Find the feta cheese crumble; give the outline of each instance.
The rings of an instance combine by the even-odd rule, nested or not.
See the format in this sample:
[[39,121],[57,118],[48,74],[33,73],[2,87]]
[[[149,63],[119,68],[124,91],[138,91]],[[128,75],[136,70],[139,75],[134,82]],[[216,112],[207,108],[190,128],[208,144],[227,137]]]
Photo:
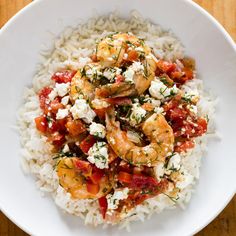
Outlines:
[[192,175],[185,170],[182,174],[179,181],[176,182],[176,187],[180,189],[184,189],[185,188],[191,184],[192,184],[194,179],[193,175]]
[[66,96],[61,99],[61,103],[66,106],[68,104],[69,100],[69,96]]
[[67,115],[68,117],[68,110],[66,109],[59,109],[56,115],[56,119],[62,119],[66,117]]
[[98,123],[92,122],[90,126],[89,125],[89,130],[90,134],[100,138],[105,138],[106,133],[105,126],[102,126],[104,125]]
[[67,83],[59,83],[61,84],[57,83],[55,84],[55,88],[57,92],[57,94],[61,97],[65,96],[69,91],[70,87],[70,83],[69,82]]
[[58,95],[56,90],[54,89],[49,93],[48,97],[50,101],[53,101],[57,96]]
[[96,115],[96,113],[91,109],[89,105],[86,101],[85,99],[78,99],[74,102],[76,103],[70,108],[70,112],[71,112],[74,119],[79,119],[79,118],[83,119],[86,123],[91,123],[95,117]]
[[69,146],[66,144],[63,148],[62,152],[63,150],[63,153],[67,153],[70,152]]
[[198,111],[197,106],[194,105],[190,105],[189,108],[189,110],[193,113],[197,115]]
[[166,173],[165,172],[164,163],[161,162],[157,164],[154,168],[155,173],[157,180],[159,180],[160,181],[162,176]]
[[122,70],[120,68],[116,67],[112,68],[108,68],[104,70],[103,75],[105,77],[112,82],[114,82],[114,80],[116,76],[121,74]]
[[149,94],[150,92],[151,96],[160,100],[164,100],[172,96],[176,95],[179,91],[175,84],[172,88],[169,88],[162,82],[158,79],[156,79],[151,82],[151,85],[149,89]]
[[108,212],[109,210],[111,211],[117,209],[119,205],[119,201],[122,200],[123,200],[128,198],[128,194],[129,190],[128,188],[123,188],[125,189],[120,189],[114,190],[116,191],[112,194],[109,194],[106,196],[108,205]]
[[125,76],[125,81],[132,84],[134,83],[133,78],[135,72],[134,71],[130,66],[123,74],[124,78]]
[[164,114],[164,109],[161,107],[155,107],[154,110],[155,113],[160,114]]
[[98,141],[89,149],[88,154],[89,154],[88,158],[87,158],[90,163],[95,164],[97,168],[101,169],[108,168],[108,151],[107,144],[104,142],[100,142]]
[[168,163],[167,169],[174,169],[179,170],[180,168],[180,164],[181,158],[179,154],[177,153],[175,153],[170,159]]
[[[89,69],[85,71],[87,72],[85,72],[86,74],[86,75],[91,81],[100,79],[103,74],[100,70],[101,69],[100,66],[93,66],[89,65]],[[87,67],[88,67],[87,65],[86,69]]]
[[130,122],[131,126],[134,126],[140,123],[141,123],[141,122],[145,116],[146,114],[146,110],[143,109],[140,105],[141,104],[135,103],[134,103],[132,107],[132,112],[130,116]]
[[131,64],[131,68],[132,68],[134,72],[141,73],[139,72],[143,73],[144,69],[144,66],[140,63],[142,62],[135,62],[137,61],[133,62],[132,66]]

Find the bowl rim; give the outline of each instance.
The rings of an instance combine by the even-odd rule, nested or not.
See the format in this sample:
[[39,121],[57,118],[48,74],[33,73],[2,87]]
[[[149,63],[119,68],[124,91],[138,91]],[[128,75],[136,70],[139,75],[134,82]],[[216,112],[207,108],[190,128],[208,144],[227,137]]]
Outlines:
[[[191,0],[179,0],[177,1],[181,1],[200,12],[203,15],[213,24],[214,24],[216,28],[220,31],[231,47],[232,49],[235,53],[236,55],[236,44],[233,39],[223,26],[219,23],[219,21],[215,18],[206,10],[195,2]],[[231,193],[229,193],[227,198],[222,201],[220,206],[214,214],[206,219],[204,223],[198,227],[196,229],[192,230],[191,235],[194,235],[200,231],[204,228],[216,218],[223,210],[228,204],[234,196],[236,192],[236,186]],[[5,33],[10,26],[14,24],[15,21],[24,14],[32,9],[32,8],[37,7],[37,5],[41,2],[46,1],[44,0],[36,0],[38,1],[33,1],[24,7],[20,10],[7,21],[0,30],[0,36]],[[4,210],[4,207],[0,205],[0,211],[11,221],[17,226],[25,232],[30,235],[34,234],[33,233],[29,228],[27,228],[19,223],[14,219],[14,215],[9,214],[5,208]]]

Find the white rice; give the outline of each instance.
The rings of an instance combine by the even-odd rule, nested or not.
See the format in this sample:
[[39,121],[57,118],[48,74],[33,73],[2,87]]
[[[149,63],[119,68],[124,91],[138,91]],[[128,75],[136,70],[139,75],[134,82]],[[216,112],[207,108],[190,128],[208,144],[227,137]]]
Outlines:
[[[57,174],[53,167],[55,163],[52,159],[51,150],[52,146],[46,142],[46,138],[37,131],[35,125],[34,118],[40,115],[39,103],[37,93],[40,89],[51,84],[51,79],[52,74],[60,69],[69,67],[76,69],[80,66],[79,58],[90,56],[97,40],[110,32],[131,32],[140,37],[146,40],[147,44],[153,48],[156,57],[171,60],[179,59],[184,57],[184,51],[183,47],[177,38],[170,31],[164,31],[161,27],[143,19],[137,12],[131,12],[129,19],[122,19],[115,13],[105,16],[90,19],[86,24],[80,25],[74,29],[70,28],[66,29],[59,38],[55,39],[54,49],[43,53],[44,59],[33,79],[32,88],[26,88],[24,95],[24,101],[19,113],[18,122],[20,130],[22,148],[21,152],[22,158],[22,166],[25,172],[34,174],[37,179],[37,185],[42,192],[50,192],[56,204],[66,212],[79,216],[84,219],[85,224],[98,225],[104,223],[99,210],[97,201],[91,200],[72,200],[69,194],[59,185]],[[131,210],[125,219],[121,223],[121,227],[129,227],[129,222],[137,220],[144,220],[147,216],[151,216],[155,212],[160,213],[163,209],[172,208],[178,205],[182,207],[190,200],[194,185],[199,177],[199,170],[202,156],[206,150],[206,146],[208,135],[214,134],[214,124],[213,120],[216,102],[210,95],[204,92],[202,81],[196,78],[184,85],[185,91],[197,90],[201,98],[198,104],[198,111],[200,115],[204,116],[208,115],[210,121],[208,127],[208,134],[196,139],[196,143],[195,148],[185,154],[181,154],[181,167],[186,173],[186,185],[182,190],[176,203],[164,194],[161,194],[154,198],[148,199],[142,204]]]

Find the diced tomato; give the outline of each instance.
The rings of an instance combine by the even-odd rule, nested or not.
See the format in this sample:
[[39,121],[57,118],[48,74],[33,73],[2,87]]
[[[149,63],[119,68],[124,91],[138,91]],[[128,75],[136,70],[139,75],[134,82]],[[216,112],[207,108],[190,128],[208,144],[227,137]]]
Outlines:
[[80,147],[82,151],[86,154],[87,154],[90,148],[95,144],[96,140],[94,137],[95,136],[89,135],[80,143]]
[[146,194],[142,193],[141,194],[139,190],[138,192],[134,192],[134,194],[130,194],[128,198],[128,201],[132,202],[133,206],[136,206],[140,204],[147,199],[153,196],[153,195]]
[[168,180],[164,179],[162,180],[161,180],[155,188],[148,188],[138,189],[130,191],[129,195],[126,201],[126,204],[128,208],[132,208],[140,204],[145,200],[154,196],[156,196],[165,190],[168,185]]
[[46,107],[47,105],[46,101],[47,103],[48,95],[50,94],[52,90],[52,88],[46,87],[42,89],[39,93],[40,108],[44,110]]
[[86,183],[87,191],[92,194],[97,194],[98,193],[100,188],[98,184],[94,184],[90,181],[87,181]]
[[91,57],[90,57],[93,62],[97,62],[98,61],[97,56],[96,54],[92,54]]
[[50,102],[51,112],[55,114],[57,113],[59,109],[63,109],[64,107],[65,106],[61,103],[60,102],[58,98],[54,99],[51,103]]
[[123,82],[125,79],[126,78],[122,75],[117,75],[115,80],[117,84],[118,83]]
[[59,131],[59,127],[56,121],[52,118],[50,118],[50,121],[48,123],[48,133],[51,134],[55,133],[55,132]]
[[36,127],[40,132],[45,133],[46,133],[48,125],[46,117],[43,115],[42,116],[36,117],[35,120]]
[[67,118],[62,118],[64,119],[60,119],[56,120],[56,123],[58,127],[58,130],[63,133],[66,133],[67,131],[66,125],[67,121]]
[[206,119],[202,118],[198,118],[197,123],[196,129],[195,132],[196,130],[196,135],[199,136],[200,136],[205,133],[206,133],[207,129],[207,123]]
[[159,183],[155,178],[149,176],[134,174],[132,176],[132,180],[130,184],[129,185],[130,188],[137,189],[150,189],[155,188],[157,187]]
[[169,111],[171,109],[178,107],[180,103],[181,97],[182,96],[178,96],[178,95],[176,96],[167,103],[163,105],[163,108],[165,112]]
[[99,118],[103,120],[105,119],[105,115],[107,110],[107,108],[102,108],[100,109],[94,109],[94,111]]
[[192,70],[188,68],[184,68],[184,70],[183,70],[185,74],[186,78],[186,81],[189,80],[193,79],[193,71]]
[[118,98],[108,98],[105,100],[109,103],[113,105],[130,105],[132,104],[132,100],[129,98],[125,97],[122,97]]
[[175,71],[170,73],[170,78],[174,80],[174,82],[181,84],[184,84],[186,81],[194,79],[193,78],[193,71],[191,69],[185,68],[181,71]]
[[64,144],[65,140],[65,136],[59,133],[60,132],[56,132],[54,133],[50,136],[49,141],[51,141],[53,145],[57,147],[58,148],[59,148]]
[[196,132],[195,129],[194,124],[190,123],[186,121],[185,122],[184,126],[183,124],[181,128],[182,132],[181,136],[186,138],[190,138],[196,136]]
[[159,60],[157,63],[157,67],[164,73],[168,73],[174,71],[176,68],[176,64],[168,62],[163,60]]
[[187,111],[178,107],[176,107],[174,108],[170,110],[169,110],[168,114],[170,119],[173,120],[178,121],[186,119],[187,115],[188,115]]
[[185,74],[181,71],[174,71],[170,73],[170,78],[176,82],[179,83],[183,84],[185,81],[182,79],[181,79],[184,75]]
[[127,162],[122,160],[119,164],[118,169],[120,171],[127,172],[128,173],[132,173],[132,166],[128,163]]
[[102,214],[104,220],[105,218],[105,217],[108,205],[106,197],[105,196],[98,199],[101,215]]
[[79,159],[75,159],[77,160],[74,160],[74,164],[77,169],[82,172],[84,172],[82,173],[86,176],[91,176],[92,172],[92,166],[88,161],[84,161]]
[[126,172],[120,171],[118,175],[118,180],[123,183],[128,183],[128,184],[132,182],[132,175]]
[[137,167],[139,166],[135,166],[133,169],[133,174],[141,174],[144,170],[145,172],[145,167],[143,166]]
[[138,52],[135,50],[131,50],[127,52],[128,56],[127,61],[136,61],[138,58]]
[[104,175],[104,171],[100,170],[102,169],[94,168],[92,175],[90,176],[90,180],[95,184],[99,184],[100,181]]
[[49,117],[48,128],[48,130],[47,130],[49,134],[53,134],[55,132],[59,131],[61,133],[65,134],[67,131],[65,125],[67,121],[66,118],[62,119],[56,120],[52,117]]
[[66,125],[65,125],[68,131],[71,136],[75,137],[82,133],[86,131],[86,127],[85,126],[81,120],[71,120],[67,122]]
[[181,145],[175,146],[175,152],[179,152],[177,153],[188,151],[186,150],[190,149],[194,147],[194,142],[192,140],[188,140],[183,142],[180,144]]
[[72,79],[76,73],[76,71],[72,70],[63,70],[65,71],[60,71],[55,73],[51,78],[53,80],[57,83],[66,83],[71,82]]

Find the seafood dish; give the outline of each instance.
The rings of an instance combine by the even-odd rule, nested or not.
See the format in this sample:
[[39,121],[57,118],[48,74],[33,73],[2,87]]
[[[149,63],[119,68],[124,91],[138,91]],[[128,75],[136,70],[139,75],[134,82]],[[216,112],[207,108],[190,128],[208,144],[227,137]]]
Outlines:
[[82,24],[75,28],[68,28],[55,40],[54,48],[43,52],[43,59],[33,79],[32,87],[25,89],[24,102],[19,112],[18,123],[20,131],[22,148],[22,165],[24,170],[36,176],[36,184],[41,191],[51,194],[57,206],[70,214],[80,216],[88,225],[110,224],[128,228],[131,221],[144,220],[155,212],[159,213],[165,209],[184,206],[190,199],[199,174],[200,163],[206,147],[209,134],[214,132],[214,114],[215,100],[204,90],[202,80],[198,77],[195,60],[186,54],[180,41],[171,31],[167,31],[143,18],[133,11],[128,19],[124,19],[115,14],[90,19],[86,24]]

